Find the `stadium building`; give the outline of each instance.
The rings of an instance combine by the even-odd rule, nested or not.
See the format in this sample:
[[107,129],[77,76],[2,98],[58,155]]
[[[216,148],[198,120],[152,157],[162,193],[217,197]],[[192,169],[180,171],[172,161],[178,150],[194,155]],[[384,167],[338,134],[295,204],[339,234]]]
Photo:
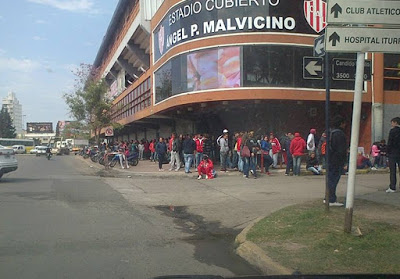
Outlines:
[[[225,127],[231,131],[254,130],[258,134],[273,132],[278,135],[296,131],[307,137],[310,128],[316,128],[319,135],[324,130],[325,112],[325,82],[323,78],[323,66],[310,60],[313,55],[314,40],[323,33],[326,26],[326,3],[321,0],[291,1],[287,0],[155,0],[120,0],[115,11],[94,63],[110,86],[109,97],[113,98],[112,118],[125,126],[113,136],[119,140],[154,138],[161,136],[169,136],[172,131],[179,133],[207,133],[218,136]],[[372,73],[371,81],[364,81],[360,130],[360,145],[369,150],[372,142],[387,137],[390,127],[390,119],[400,114],[400,54],[366,54]],[[354,83],[352,74],[333,73],[331,80],[331,115],[341,114],[351,121]],[[349,67],[355,63],[356,55],[349,53],[331,53],[331,63],[341,67]]]

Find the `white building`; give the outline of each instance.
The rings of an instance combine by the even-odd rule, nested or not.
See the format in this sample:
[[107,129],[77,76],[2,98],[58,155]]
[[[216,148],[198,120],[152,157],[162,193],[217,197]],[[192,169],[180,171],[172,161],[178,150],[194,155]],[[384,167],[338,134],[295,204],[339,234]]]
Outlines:
[[16,97],[15,93],[11,92],[9,92],[7,96],[8,97],[3,98],[2,103],[3,107],[6,107],[11,118],[14,126],[16,130],[17,137],[22,137],[23,132],[22,113],[22,105],[21,105]]

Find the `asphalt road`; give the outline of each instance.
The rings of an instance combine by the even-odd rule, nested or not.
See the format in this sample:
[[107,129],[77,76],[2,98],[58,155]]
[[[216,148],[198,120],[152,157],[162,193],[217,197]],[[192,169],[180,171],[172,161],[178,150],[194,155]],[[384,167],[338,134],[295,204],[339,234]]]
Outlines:
[[[214,224],[204,224],[204,228],[196,228],[203,220],[201,216],[194,216],[186,212],[184,207],[170,208],[163,206],[147,206],[130,202],[105,182],[112,179],[115,186],[120,178],[106,178],[99,176],[98,170],[91,168],[72,156],[54,157],[49,161],[42,157],[23,155],[18,157],[19,169],[15,172],[4,175],[0,182],[0,278],[151,278],[155,276],[178,274],[210,274],[226,276],[252,274],[257,273],[233,253],[233,238],[237,232],[228,230],[217,234],[210,233],[205,227]],[[190,220],[196,220],[195,224]]]

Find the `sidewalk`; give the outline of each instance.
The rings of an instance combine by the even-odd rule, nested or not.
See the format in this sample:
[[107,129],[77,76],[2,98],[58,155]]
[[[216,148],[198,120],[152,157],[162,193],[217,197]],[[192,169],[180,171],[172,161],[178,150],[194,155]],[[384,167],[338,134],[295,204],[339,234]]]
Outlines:
[[[163,164],[163,170],[161,173],[158,169],[158,162],[152,162],[149,160],[141,160],[137,166],[129,166],[129,169],[122,169],[119,163],[109,170],[121,172],[125,174],[141,176],[152,177],[188,177],[190,178],[197,177],[197,169],[191,167],[191,173],[187,174],[184,172],[184,168],[182,168],[178,171],[169,171],[170,165],[168,164]],[[219,171],[220,167],[218,163],[215,168],[219,177],[230,176],[236,176],[240,177],[243,175],[240,172],[232,169],[227,172],[223,172]],[[361,170],[357,170],[357,174],[361,174],[388,173],[388,169],[380,169],[376,170],[365,169]],[[284,176],[285,172],[285,164],[281,169],[278,165],[277,169],[270,168],[270,172],[272,176]],[[104,170],[104,166],[97,163],[91,161],[90,158],[85,159],[81,156],[75,155],[79,158],[84,161],[88,164],[96,168]],[[302,166],[301,176],[315,176],[309,171],[305,170],[305,163]],[[257,176],[267,176],[259,170],[257,170]],[[250,178],[252,178],[250,173]]]

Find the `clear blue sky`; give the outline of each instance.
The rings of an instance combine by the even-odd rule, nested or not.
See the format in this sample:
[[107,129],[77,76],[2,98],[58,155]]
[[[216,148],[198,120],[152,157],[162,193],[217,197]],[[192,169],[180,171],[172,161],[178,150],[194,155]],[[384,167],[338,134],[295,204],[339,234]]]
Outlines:
[[71,93],[76,79],[71,71],[75,69],[82,63],[93,64],[96,55],[119,0],[14,0],[12,1],[2,1],[0,5],[0,98],[5,97],[9,91],[15,92],[22,106],[24,117],[24,122],[53,122],[54,130],[58,120],[70,120],[68,109],[62,97],[63,93]]

